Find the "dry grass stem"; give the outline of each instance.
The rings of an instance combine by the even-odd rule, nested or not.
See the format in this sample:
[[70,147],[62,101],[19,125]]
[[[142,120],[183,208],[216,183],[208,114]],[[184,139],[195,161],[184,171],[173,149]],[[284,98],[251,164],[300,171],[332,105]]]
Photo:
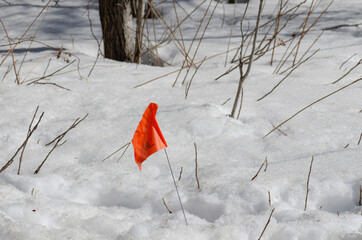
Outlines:
[[311,159],[310,167],[307,180],[307,187],[305,201],[305,205],[304,210],[305,212],[307,208],[307,204],[309,192],[310,190],[309,185],[312,168],[312,165],[314,160],[314,156],[312,156],[312,161]]
[[[16,82],[19,86],[20,82],[19,77],[16,68],[14,53],[13,51],[15,47],[13,49],[12,45],[11,40],[9,36],[6,28],[3,22],[0,17],[0,22],[2,25],[6,35],[6,37],[8,40],[10,49],[9,52],[11,53],[12,57],[13,67],[16,79]],[[3,61],[0,65],[1,66],[4,61],[7,57],[6,55]]]
[[350,69],[349,70],[349,71],[338,79],[335,81],[331,83],[334,84],[338,82],[348,75],[357,67],[362,63],[362,59],[360,59],[355,66],[354,66]]
[[[267,156],[266,158],[263,162],[255,175],[251,180],[252,181],[257,177],[264,165],[265,164],[267,164]],[[266,166],[265,169],[264,171],[266,171]]]
[[[175,86],[177,82],[182,70],[183,70],[185,65],[187,66],[189,63],[187,57],[188,55],[189,57],[190,52],[195,41],[203,23],[205,18],[206,17],[212,2],[211,0],[207,8],[204,13],[203,17],[201,19],[197,29],[189,47],[186,55],[181,68],[172,86],[173,87]],[[185,68],[189,68],[187,72],[188,72],[191,67],[191,65],[188,67]],[[184,84],[184,81],[181,83]],[[188,64],[185,63],[187,62]]]
[[227,47],[227,51],[225,59],[224,67],[226,67],[227,63],[228,56],[228,52],[230,47],[232,34],[233,29],[234,25],[235,18],[236,12],[236,7],[237,1],[235,1],[234,4],[234,8],[232,21],[230,31],[228,43]]
[[[276,129],[285,136],[289,136],[287,134],[278,128]],[[272,122],[271,125],[275,128],[276,127]]]
[[[248,66],[246,71],[244,75],[243,72],[243,64],[241,60],[242,56],[241,55],[239,59],[239,63],[240,77],[236,95],[230,117],[234,118],[235,116],[236,109],[241,95],[242,87],[243,83],[249,74],[250,72],[253,60],[258,33],[262,10],[263,0],[260,0],[257,18],[256,22],[255,33],[253,38],[253,42],[251,51],[249,57]],[[241,31],[243,35],[242,23],[241,26]],[[241,49],[242,49],[243,43],[242,41],[241,45]],[[242,50],[239,51],[242,52]]]
[[58,136],[53,140],[45,145],[46,146],[48,146],[54,143],[55,143],[53,147],[46,156],[45,158],[35,171],[34,174],[38,174],[44,164],[53,151],[58,147],[60,147],[66,143],[66,139],[65,141],[61,143],[62,140],[70,130],[74,129],[77,125],[83,121],[88,115],[87,113],[82,119],[78,118],[73,122],[73,123],[68,129]]
[[261,239],[265,231],[268,226],[268,225],[270,222],[272,216],[275,209],[276,208],[273,208],[270,214],[266,224],[264,227],[264,228],[261,234],[258,239],[259,240]]
[[130,146],[130,142],[125,149],[122,154],[117,160],[116,162],[119,162],[122,158],[126,152],[129,146]]
[[178,180],[179,182],[181,180],[183,169],[183,167],[181,167]]
[[[37,128],[42,119],[44,112],[41,114],[37,122],[33,128],[31,128],[31,126],[34,120],[36,114],[38,110],[39,106],[38,106],[33,117],[30,125],[29,128],[26,139],[25,140],[22,144],[17,150],[11,159],[1,168],[0,173],[1,173],[5,170],[13,163],[14,159],[19,152],[20,150],[24,149],[29,139],[33,133]],[[19,173],[20,175],[20,171],[21,163],[19,163],[18,175]],[[21,154],[20,162],[22,161],[22,156]]]
[[301,65],[307,61],[315,55],[320,49],[317,50],[308,57],[298,64],[293,67],[288,74],[279,81],[270,91],[263,96],[256,101],[260,101],[262,100],[273,92],[281,83],[289,77],[289,75]]
[[339,68],[340,69],[351,59],[358,54],[355,54],[357,53],[354,54],[345,61],[343,62]]
[[39,83],[39,81],[40,81],[55,75],[57,73],[58,73],[69,66],[73,64],[76,60],[73,60],[73,61],[64,66],[49,74],[44,76],[33,79],[29,79],[27,82],[29,83],[26,85],[36,84],[34,83]]
[[102,54],[101,48],[101,44],[102,40],[100,42],[97,38],[94,33],[93,28],[92,21],[90,17],[90,4],[91,0],[88,0],[87,11],[87,16],[89,23],[90,30],[93,37],[96,40],[98,49],[97,51],[97,55],[93,65],[89,72],[87,76],[89,78],[92,72],[93,71],[98,60],[100,55]]
[[296,116],[300,113],[307,109],[313,105],[331,96],[356,83],[362,80],[362,78],[360,78],[340,88],[335,91],[332,92],[317,100],[303,108],[298,111],[290,117],[284,121],[274,128],[263,137],[264,138],[271,134],[273,132],[281,126],[283,125],[290,120]]
[[225,102],[221,104],[221,106],[225,105],[227,102],[231,100],[231,98],[228,98]]
[[5,60],[6,60],[9,55],[9,54],[13,53],[14,49],[22,42],[24,38],[27,33],[32,27],[39,17],[48,6],[51,2],[53,0],[49,0],[45,6],[42,9],[26,30],[23,34],[11,49],[5,56],[0,65],[1,66]]
[[271,205],[271,195],[269,190],[268,192],[268,203],[270,207]]
[[168,207],[164,199],[165,198],[162,198],[163,202],[164,205],[169,213],[172,214],[172,212]]
[[197,154],[197,147],[196,143],[194,143],[195,153],[195,175],[197,183],[198,190],[199,188],[200,190],[200,185],[198,177],[198,169]]
[[359,206],[362,206],[362,185],[360,185],[359,188],[359,194],[360,192],[359,197]]
[[101,161],[103,162],[108,159],[121,150],[125,147],[127,147],[132,143],[130,142],[129,142],[125,144],[121,147],[112,153],[108,156]]

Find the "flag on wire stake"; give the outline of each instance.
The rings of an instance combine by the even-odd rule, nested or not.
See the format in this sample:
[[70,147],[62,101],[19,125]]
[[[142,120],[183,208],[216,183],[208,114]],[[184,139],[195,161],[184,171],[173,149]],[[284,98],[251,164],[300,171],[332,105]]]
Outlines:
[[132,144],[134,148],[134,154],[136,163],[141,171],[141,165],[149,156],[158,151],[164,149],[165,153],[168,163],[175,187],[179,200],[184,217],[186,225],[188,225],[185,214],[184,210],[173,173],[169,159],[166,150],[167,144],[158,125],[156,118],[156,115],[158,107],[157,103],[150,103],[145,111],[132,139]]

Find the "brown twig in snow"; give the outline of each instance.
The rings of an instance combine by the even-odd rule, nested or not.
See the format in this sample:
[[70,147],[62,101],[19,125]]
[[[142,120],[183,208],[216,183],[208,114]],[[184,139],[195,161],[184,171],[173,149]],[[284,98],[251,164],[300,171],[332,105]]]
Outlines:
[[307,58],[298,64],[293,67],[288,74],[279,81],[270,91],[263,96],[256,101],[259,101],[263,99],[272,93],[283,81],[289,77],[289,75],[301,65],[307,61],[317,53],[320,49],[318,49]]
[[66,68],[75,62],[77,60],[73,60],[73,61],[64,66],[49,74],[35,79],[32,79],[31,82],[30,81],[27,85],[35,84],[35,83],[39,82],[39,81],[47,78],[52,76]]
[[310,189],[309,187],[310,177],[312,169],[312,165],[314,160],[314,156],[312,156],[312,161],[311,159],[310,167],[307,180],[307,187],[305,200],[305,204],[304,211],[306,211],[307,207],[308,196],[309,194]]
[[19,160],[19,165],[17,174],[20,175],[21,166],[24,152],[29,138],[28,137],[32,130],[31,127],[36,116],[39,108],[39,107],[38,105],[34,114],[28,129],[27,138],[23,147],[22,150]]
[[61,147],[64,143],[65,145],[66,139],[64,142],[60,143],[69,131],[73,129],[80,123],[89,115],[87,113],[82,119],[78,118],[74,121],[72,125],[64,132],[58,136],[53,140],[44,146],[48,146],[55,142],[54,146],[53,147],[42,162],[35,171],[34,174],[38,174],[38,173],[41,169],[41,168],[44,164],[50,155],[57,147]]
[[360,143],[362,138],[362,134],[361,132],[358,142],[358,146]]
[[[121,150],[125,147],[127,146],[128,149],[128,147],[131,143],[132,142],[129,142],[125,144],[114,152],[102,160],[102,162],[103,162],[108,159],[115,154]],[[123,154],[122,155],[123,157]]]
[[[195,34],[191,43],[188,50],[187,51],[187,55],[186,53],[185,58],[178,74],[172,86],[173,87],[175,86],[176,82],[177,82],[182,70],[185,68],[183,67],[188,68],[187,74],[190,69],[192,65],[188,63],[190,62],[189,61],[187,57],[189,56],[190,52],[198,34],[200,30],[206,16],[208,12],[212,2],[211,0],[210,2],[204,13],[203,17],[201,18],[200,23],[196,31],[195,30]],[[183,85],[184,83],[184,79],[182,83]],[[188,64],[185,63],[187,62]],[[187,66],[188,65],[190,66]]]
[[[241,57],[240,55],[239,61],[240,77],[238,86],[237,91],[234,102],[230,117],[234,118],[236,110],[241,94],[242,87],[245,80],[248,76],[250,72],[253,60],[258,33],[259,29],[259,25],[261,17],[262,10],[263,0],[260,0],[257,18],[256,23],[255,31],[253,39],[252,49],[249,58],[247,69],[245,73],[246,74],[243,74]],[[241,47],[243,44],[242,42]],[[242,28],[241,31],[243,31]]]
[[[18,74],[16,67],[14,53],[13,51],[15,47],[13,49],[11,42],[11,40],[9,36],[6,28],[3,22],[0,17],[0,22],[2,25],[5,32],[7,38],[9,42],[10,49],[9,52],[11,53],[12,57],[13,66],[16,79],[16,82],[19,86],[20,82]],[[5,57],[1,64],[0,63],[0,67],[4,61],[7,57],[6,55]]]
[[[287,134],[278,128],[276,129],[285,136],[289,136]],[[271,124],[275,129],[275,126],[272,122]]]
[[2,65],[5,60],[6,60],[9,55],[9,54],[13,53],[14,49],[20,44],[27,33],[31,28],[35,22],[36,22],[39,17],[47,7],[52,1],[53,0],[49,0],[47,3],[42,9],[26,30],[23,34],[11,49],[6,55],[0,64],[0,66]]
[[125,149],[120,157],[118,158],[116,162],[119,162],[126,152],[129,146],[130,146],[130,142]]
[[162,198],[163,202],[164,205],[170,214],[172,214],[172,212],[168,207],[164,199],[165,198]]
[[340,91],[341,91],[346,88],[362,80],[362,78],[360,78],[340,88],[335,91],[331,92],[333,93],[328,94],[321,98],[317,100],[305,107],[301,109],[294,114],[290,117],[284,121],[274,128],[263,137],[264,138],[271,134],[273,132],[281,126],[283,125],[290,120],[296,116],[300,113],[307,109],[313,105],[331,96]]
[[267,227],[270,222],[270,220],[275,209],[276,208],[273,208],[270,214],[267,222],[261,234],[258,239],[259,240],[261,239]]
[[358,54],[355,54],[357,53],[354,54],[345,61],[343,62],[339,68],[340,69],[351,59]]
[[27,136],[24,142],[23,143],[17,150],[11,159],[1,168],[0,173],[1,173],[5,170],[13,163],[14,159],[21,149],[27,144],[28,140],[31,136],[33,133],[37,128],[44,114],[44,111],[40,116],[37,123],[36,124],[31,130],[32,131],[28,132]]
[[338,79],[335,81],[331,83],[334,84],[338,82],[348,75],[358,66],[362,63],[362,59],[360,59],[355,66],[354,66],[350,69],[349,70],[349,71]]
[[[256,178],[264,165],[265,164],[267,164],[267,156],[266,158],[261,165],[259,169],[255,175],[251,180],[252,181]],[[266,171],[266,166],[265,169],[264,171]]]
[[362,206],[362,185],[360,185],[359,188],[360,192],[359,197],[359,206]]
[[268,192],[268,201],[270,207],[271,205],[271,195],[269,190]]
[[101,41],[99,41],[95,35],[93,30],[92,21],[90,17],[90,1],[92,0],[88,0],[87,12],[88,22],[89,20],[90,30],[92,35],[95,40],[96,40],[98,49],[97,51],[97,55],[93,65],[89,72],[87,77],[90,77],[91,74],[94,69],[95,66],[98,60],[100,55],[102,54],[101,49]]
[[198,189],[200,189],[200,186],[198,176],[198,169],[197,154],[197,146],[195,142],[194,141],[195,153],[195,175],[197,183]]
[[179,182],[181,180],[183,169],[183,167],[181,167],[178,180]]

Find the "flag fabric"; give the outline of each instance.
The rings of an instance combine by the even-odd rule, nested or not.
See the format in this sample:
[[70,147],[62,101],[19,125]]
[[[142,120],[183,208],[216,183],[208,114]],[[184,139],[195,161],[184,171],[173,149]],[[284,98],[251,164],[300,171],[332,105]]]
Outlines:
[[158,107],[158,105],[154,103],[150,103],[145,111],[132,139],[132,144],[134,149],[135,160],[141,171],[141,166],[142,162],[146,160],[149,156],[158,151],[168,146],[167,145],[165,140],[159,127],[156,119],[156,115]]

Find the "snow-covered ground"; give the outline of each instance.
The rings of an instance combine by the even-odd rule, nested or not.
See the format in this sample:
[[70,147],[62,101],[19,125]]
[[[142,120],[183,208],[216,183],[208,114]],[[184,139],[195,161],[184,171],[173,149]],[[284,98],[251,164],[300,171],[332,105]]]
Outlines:
[[[183,86],[181,82],[186,70],[173,88],[177,72],[134,89],[140,84],[179,69],[184,58],[174,42],[165,43],[159,47],[158,54],[173,66],[157,67],[112,61],[100,57],[91,75],[87,77],[97,55],[97,44],[89,28],[87,0],[59,0],[57,7],[53,1],[26,34],[25,39],[36,36],[26,55],[30,42],[26,40],[16,47],[14,55],[21,85],[16,85],[14,70],[7,68],[13,65],[11,54],[0,67],[0,168],[7,163],[26,139],[30,122],[38,105],[38,113],[33,123],[33,127],[43,111],[44,116],[27,143],[22,159],[21,174],[17,174],[21,150],[10,166],[0,174],[0,239],[198,239],[259,239],[271,213],[275,209],[261,239],[285,240],[298,239],[339,239],[362,240],[362,208],[359,203],[362,180],[362,143],[357,144],[362,132],[362,81],[354,84],[305,110],[265,138],[262,137],[279,124],[305,106],[361,77],[361,66],[357,66],[352,72],[336,84],[330,84],[346,73],[362,59],[362,34],[361,25],[326,30],[309,52],[321,49],[308,61],[299,67],[271,94],[261,101],[256,101],[274,87],[287,73],[279,75],[272,72],[289,45],[277,47],[273,63],[270,67],[271,51],[254,62],[249,76],[244,85],[243,107],[239,119],[229,118],[239,79],[239,71],[235,70],[217,81],[214,79],[236,64],[229,63],[236,51],[230,52],[225,66],[225,53],[206,60],[197,71],[186,100],[185,86],[193,74],[193,69]],[[102,162],[105,157],[130,141],[144,110],[151,101],[159,105],[157,119],[168,145],[167,149],[189,225],[185,224],[164,152],[160,150],[145,161],[141,173],[135,163],[132,145],[118,162],[122,151]],[[233,4],[220,3],[203,38],[195,62],[226,51],[233,19]],[[0,0],[0,17],[14,43],[21,37],[47,2],[39,0]],[[300,52],[300,57],[325,28],[346,24],[361,23],[362,6],[359,0],[336,0],[303,40]],[[205,2],[182,26],[184,44],[189,46],[209,1]],[[68,129],[77,118],[82,118],[89,115],[66,135],[50,155],[38,174],[33,174],[52,148],[45,145]],[[237,4],[230,50],[240,45],[240,19],[246,4]],[[195,0],[179,0],[176,6],[181,20],[203,1]],[[170,26],[177,25],[172,1],[167,1],[157,6]],[[101,40],[101,33],[97,0],[89,3],[94,34]],[[298,15],[278,37],[285,42],[294,32],[306,15]],[[266,1],[261,22],[264,23],[276,15],[275,8],[278,1]],[[0,53],[2,62],[9,50],[8,40],[2,27],[0,33]],[[54,72],[72,62],[76,62],[40,82],[54,83],[69,90],[52,85],[28,84],[32,80]],[[246,20],[254,26],[259,1],[252,0]],[[328,4],[329,0],[320,0],[308,24],[315,20]],[[304,211],[308,176],[312,155],[314,159],[310,178],[307,210]],[[195,177],[195,142],[197,146],[199,189]],[[162,25],[156,20],[156,38],[164,38]],[[268,165],[251,181],[267,156]],[[148,36],[153,39],[152,20],[148,21]],[[312,1],[308,0],[300,9],[307,9]],[[298,0],[290,0],[288,7],[297,4]],[[201,36],[200,32],[194,45],[194,51]],[[212,1],[208,17],[216,3]],[[262,28],[258,41],[266,33]],[[58,49],[63,49],[58,59]],[[172,212],[166,209],[162,199]],[[180,41],[180,33],[175,31]]]

